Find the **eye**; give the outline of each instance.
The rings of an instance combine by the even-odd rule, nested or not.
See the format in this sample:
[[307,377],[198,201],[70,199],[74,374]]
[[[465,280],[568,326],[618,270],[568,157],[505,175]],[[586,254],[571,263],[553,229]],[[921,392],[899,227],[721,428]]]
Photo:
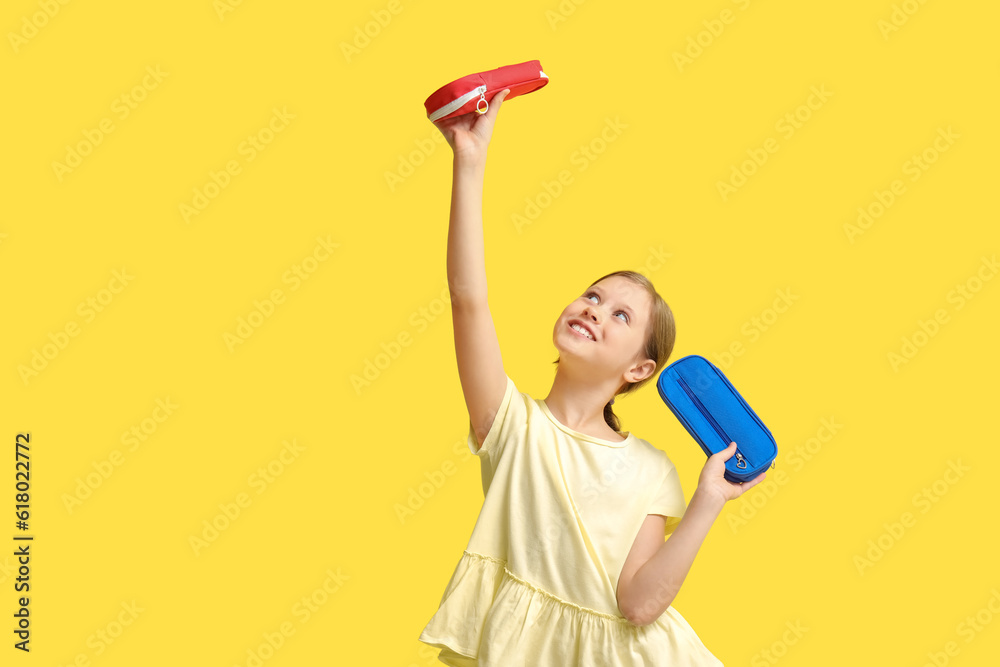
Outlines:
[[[615,314],[621,313],[624,317],[623,321],[628,322],[630,321],[628,314],[622,310],[618,310]],[[596,293],[590,292],[585,295],[585,298],[595,297],[599,299]]]

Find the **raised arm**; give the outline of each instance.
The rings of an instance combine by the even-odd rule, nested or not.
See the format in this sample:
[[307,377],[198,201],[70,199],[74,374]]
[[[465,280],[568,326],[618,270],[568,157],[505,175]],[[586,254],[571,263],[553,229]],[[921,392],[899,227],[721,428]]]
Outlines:
[[435,122],[453,150],[453,180],[447,254],[447,270],[452,310],[456,352],[459,374],[471,422],[480,446],[491,426],[504,396],[507,381],[495,328],[488,304],[484,252],[482,205],[486,155],[498,111],[507,92],[503,91],[493,97],[486,114],[471,113]]

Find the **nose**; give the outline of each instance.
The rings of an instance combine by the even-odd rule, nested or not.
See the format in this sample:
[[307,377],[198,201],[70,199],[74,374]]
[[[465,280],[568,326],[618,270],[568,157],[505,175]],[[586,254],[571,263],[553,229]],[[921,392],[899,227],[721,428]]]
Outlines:
[[593,305],[588,305],[584,313],[584,317],[589,317],[593,319],[596,323],[600,323],[598,315],[598,309],[595,304],[591,304]]

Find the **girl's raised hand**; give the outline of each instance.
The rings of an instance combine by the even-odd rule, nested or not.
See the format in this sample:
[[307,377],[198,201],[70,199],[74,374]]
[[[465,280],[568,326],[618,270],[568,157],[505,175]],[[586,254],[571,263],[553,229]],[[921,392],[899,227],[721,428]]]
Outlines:
[[700,490],[716,495],[724,501],[728,501],[739,497],[747,490],[764,480],[767,475],[763,472],[752,480],[741,484],[730,482],[724,478],[725,462],[731,458],[736,453],[736,443],[732,442],[727,448],[712,455],[708,458],[699,478],[698,486]]
[[482,114],[472,112],[434,122],[435,126],[441,131],[456,156],[484,157],[491,138],[497,115],[503,101],[511,90],[505,89],[495,95],[489,103],[489,107],[486,113]]

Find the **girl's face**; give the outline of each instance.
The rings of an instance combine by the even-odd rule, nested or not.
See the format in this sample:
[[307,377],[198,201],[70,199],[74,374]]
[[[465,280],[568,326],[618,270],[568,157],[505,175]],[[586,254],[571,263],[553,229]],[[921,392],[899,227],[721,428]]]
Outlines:
[[[560,353],[561,363],[569,359],[582,361],[602,377],[619,376],[646,360],[640,357],[645,344],[652,298],[642,286],[622,276],[611,276],[588,288],[561,313],[554,328],[553,341]],[[591,337],[574,329],[573,322],[590,330]],[[628,381],[635,382],[646,375],[641,368],[638,377],[630,377]],[[656,367],[653,361],[649,368]]]

